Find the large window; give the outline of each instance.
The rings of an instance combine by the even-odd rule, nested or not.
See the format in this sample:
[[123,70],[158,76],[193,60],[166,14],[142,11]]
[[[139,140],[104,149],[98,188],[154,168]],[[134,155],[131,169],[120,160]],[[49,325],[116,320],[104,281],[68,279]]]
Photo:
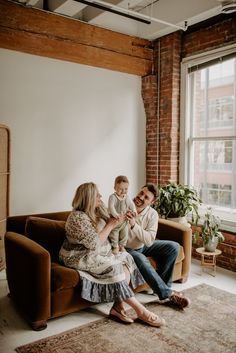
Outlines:
[[211,205],[221,218],[226,227],[231,227],[236,229],[236,50],[232,49],[228,52],[214,53],[214,55],[205,55],[193,60],[189,59],[183,63],[182,78],[182,93],[186,99],[182,99],[182,104],[185,108],[182,111],[183,120],[182,118],[181,155],[183,161],[181,169],[181,179],[191,185],[195,186],[199,191],[205,207]]

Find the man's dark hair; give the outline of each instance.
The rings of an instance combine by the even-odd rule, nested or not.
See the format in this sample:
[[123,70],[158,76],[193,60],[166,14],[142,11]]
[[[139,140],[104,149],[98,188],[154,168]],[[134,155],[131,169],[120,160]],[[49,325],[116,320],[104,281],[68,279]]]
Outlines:
[[152,183],[148,183],[144,185],[143,188],[146,187],[150,193],[151,192],[154,196],[154,200],[156,200],[157,199],[159,195],[159,191],[156,185]]

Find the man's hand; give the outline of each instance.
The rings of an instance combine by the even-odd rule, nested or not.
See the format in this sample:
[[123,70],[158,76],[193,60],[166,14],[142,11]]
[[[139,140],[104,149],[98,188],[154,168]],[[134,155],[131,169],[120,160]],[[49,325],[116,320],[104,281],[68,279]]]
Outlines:
[[131,228],[134,227],[135,223],[136,223],[135,218],[135,214],[133,212],[129,210],[128,212],[127,210],[126,216],[127,220],[128,220],[131,227]]

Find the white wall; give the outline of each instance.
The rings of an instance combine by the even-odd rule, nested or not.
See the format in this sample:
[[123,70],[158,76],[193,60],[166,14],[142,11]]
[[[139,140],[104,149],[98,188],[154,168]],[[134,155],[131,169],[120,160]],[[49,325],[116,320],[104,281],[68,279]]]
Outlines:
[[22,53],[8,50],[0,49],[0,123],[7,125],[11,131],[12,142],[11,165],[10,215],[66,210],[71,209],[71,202],[76,188],[81,182],[92,181],[97,183],[105,201],[113,190],[113,181],[116,175],[121,174],[127,175],[130,181],[130,196],[134,196],[137,190],[145,181],[145,117],[141,94],[141,77],[111,71]]

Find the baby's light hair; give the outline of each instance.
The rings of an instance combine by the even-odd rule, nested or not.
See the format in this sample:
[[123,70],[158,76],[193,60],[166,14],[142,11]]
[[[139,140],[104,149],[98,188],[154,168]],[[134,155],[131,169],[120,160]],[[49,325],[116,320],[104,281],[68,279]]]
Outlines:
[[119,184],[123,182],[125,183],[129,183],[129,181],[127,177],[122,175],[120,175],[116,177],[115,180],[115,185]]

